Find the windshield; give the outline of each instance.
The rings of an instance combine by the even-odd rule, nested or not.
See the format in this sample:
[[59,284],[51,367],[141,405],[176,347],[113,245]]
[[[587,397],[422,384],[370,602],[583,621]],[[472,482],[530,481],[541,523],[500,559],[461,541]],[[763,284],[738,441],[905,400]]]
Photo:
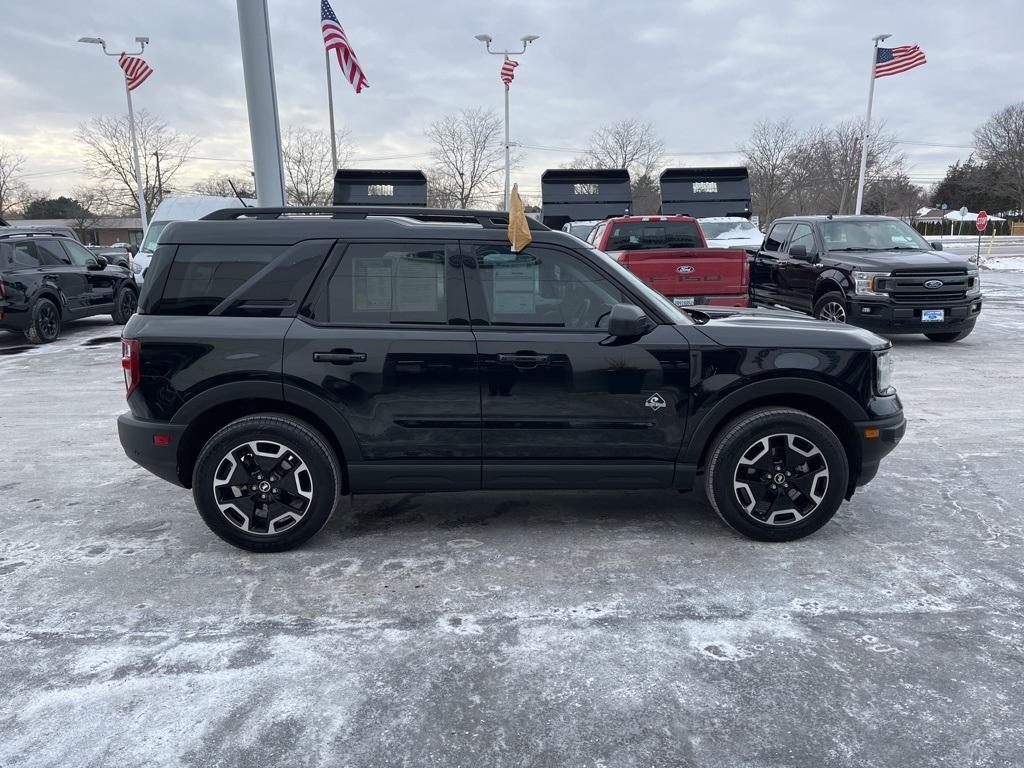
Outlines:
[[763,237],[762,233],[751,222],[745,220],[732,222],[701,222],[701,226],[707,239],[747,239]]
[[591,245],[586,244],[590,253],[615,272],[618,277],[636,293],[640,294],[650,302],[658,307],[673,324],[693,324],[693,320],[689,316],[661,294],[655,291],[621,265],[611,256]]
[[611,233],[605,246],[608,251],[638,250],[680,248],[702,248],[703,242],[695,221],[632,221],[613,224]]
[[165,221],[151,222],[147,231],[145,239],[140,250],[149,253],[154,253],[159,236],[163,229],[171,222]]
[[895,220],[838,220],[821,223],[821,233],[827,250],[833,251],[848,250],[886,250],[899,249],[930,250],[930,246],[916,231],[903,221]]

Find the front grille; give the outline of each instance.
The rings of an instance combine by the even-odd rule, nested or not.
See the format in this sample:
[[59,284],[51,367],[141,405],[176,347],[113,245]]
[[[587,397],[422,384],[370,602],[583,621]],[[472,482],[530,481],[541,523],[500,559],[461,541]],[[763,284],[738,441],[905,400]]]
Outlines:
[[[893,301],[898,304],[912,304],[922,306],[938,306],[966,299],[969,278],[965,271],[911,271],[895,271],[889,281],[889,292]],[[932,280],[939,280],[944,284],[938,288],[926,288],[925,283]]]

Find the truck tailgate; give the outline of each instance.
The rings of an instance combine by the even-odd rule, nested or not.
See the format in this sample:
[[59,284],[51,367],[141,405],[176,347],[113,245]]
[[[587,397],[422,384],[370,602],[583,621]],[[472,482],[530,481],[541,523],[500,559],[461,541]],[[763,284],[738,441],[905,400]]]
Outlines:
[[748,255],[745,250],[701,248],[697,249],[676,249],[624,251],[612,254],[623,265],[657,291],[668,297],[694,297],[696,304],[725,303],[730,306],[747,306],[749,275]]

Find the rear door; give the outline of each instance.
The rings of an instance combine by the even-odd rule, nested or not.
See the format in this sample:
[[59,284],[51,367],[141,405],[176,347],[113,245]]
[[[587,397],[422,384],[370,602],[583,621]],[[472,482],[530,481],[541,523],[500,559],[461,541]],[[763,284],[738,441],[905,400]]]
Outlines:
[[622,286],[579,253],[549,245],[531,245],[519,253],[511,253],[507,242],[464,243],[464,270],[482,378],[483,484],[485,488],[562,486],[611,487],[664,486],[671,482],[675,457],[682,438],[688,394],[688,346],[673,326],[661,325],[641,339],[627,341],[607,336],[607,316],[614,303],[637,303]]
[[781,275],[780,270],[786,258],[784,247],[793,228],[792,222],[780,222],[772,225],[765,239],[764,245],[756,257],[751,278],[751,292],[756,302],[767,304],[781,303],[784,292],[781,286]]
[[480,388],[476,365],[476,349],[469,323],[458,243],[410,240],[404,241],[338,244],[325,266],[308,303],[290,329],[285,340],[284,374],[286,384],[327,404],[350,429],[358,456],[346,455],[352,490],[389,488],[396,490],[464,489],[480,487]]

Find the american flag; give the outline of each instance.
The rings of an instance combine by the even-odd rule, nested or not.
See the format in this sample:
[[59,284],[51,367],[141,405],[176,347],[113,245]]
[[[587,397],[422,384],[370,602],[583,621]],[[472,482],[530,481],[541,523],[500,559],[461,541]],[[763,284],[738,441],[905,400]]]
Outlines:
[[507,59],[503,63],[500,72],[500,78],[507,88],[514,79],[514,70],[518,65],[517,60]]
[[922,65],[926,63],[925,53],[916,45],[891,48],[878,47],[876,56],[875,73],[876,78],[898,74]]
[[357,95],[364,87],[368,87],[368,83],[364,73],[342,27],[339,22],[328,0],[321,0],[321,26],[326,51],[335,50],[340,67],[343,73],[353,86]]
[[119,64],[125,75],[127,86],[129,91],[133,91],[138,87],[153,73],[153,69],[141,58],[126,55],[125,53],[121,53],[118,60]]

